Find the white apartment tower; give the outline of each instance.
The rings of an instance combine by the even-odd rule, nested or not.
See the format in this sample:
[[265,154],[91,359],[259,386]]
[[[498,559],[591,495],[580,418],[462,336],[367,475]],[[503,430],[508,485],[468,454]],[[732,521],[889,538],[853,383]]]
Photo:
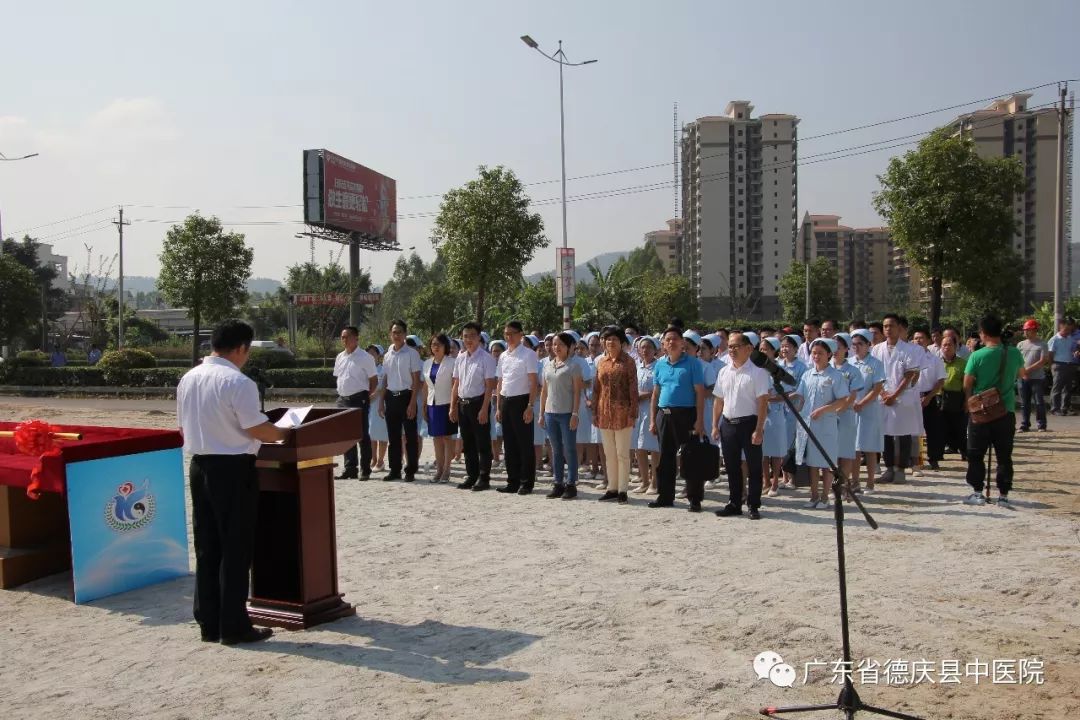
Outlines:
[[781,309],[777,296],[777,283],[792,263],[797,226],[797,117],[786,114],[768,114],[751,118],[753,107],[748,101],[729,101],[724,115],[701,117],[683,127],[681,160],[682,170],[683,243],[681,268],[698,297],[700,315],[705,319],[728,318],[752,319],[780,317]]

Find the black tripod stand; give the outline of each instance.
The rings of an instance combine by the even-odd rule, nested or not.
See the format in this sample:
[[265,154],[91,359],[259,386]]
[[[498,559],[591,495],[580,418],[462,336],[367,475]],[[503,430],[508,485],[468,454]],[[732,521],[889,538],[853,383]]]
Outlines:
[[[843,524],[844,520],[843,499],[848,486],[847,479],[829,456],[783,389],[780,380],[774,377],[774,389],[782,397],[817,449],[826,460],[833,474],[832,490],[834,497],[834,516],[836,529],[843,661],[846,670],[843,687],[835,703],[829,704],[761,708],[760,715],[771,716],[790,713],[821,711],[843,711],[847,720],[854,720],[856,712],[862,711],[903,720],[921,720],[916,716],[905,714],[868,705],[862,702],[854,687],[851,676],[852,663],[850,650],[844,536]],[[856,505],[872,528],[877,530],[878,524],[869,514],[856,495],[848,492],[848,496]]]

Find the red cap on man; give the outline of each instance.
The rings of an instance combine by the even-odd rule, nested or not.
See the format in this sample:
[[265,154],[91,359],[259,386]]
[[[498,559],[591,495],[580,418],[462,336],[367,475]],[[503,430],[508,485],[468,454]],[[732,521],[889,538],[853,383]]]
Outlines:
[[1034,319],[1029,319],[1024,322],[1022,330],[1039,330],[1039,323]]

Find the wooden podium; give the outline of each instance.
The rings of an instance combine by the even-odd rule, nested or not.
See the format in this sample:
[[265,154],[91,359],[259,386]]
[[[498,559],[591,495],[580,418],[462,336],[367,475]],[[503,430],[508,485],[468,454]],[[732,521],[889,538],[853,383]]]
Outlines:
[[[260,490],[252,573],[252,586],[248,606],[249,616],[254,624],[298,630],[356,614],[355,608],[344,600],[338,588],[334,485],[334,458],[359,441],[362,435],[362,412],[358,409],[313,409],[285,444],[263,444],[256,461]],[[266,412],[272,422],[276,422],[287,410],[277,409]]]

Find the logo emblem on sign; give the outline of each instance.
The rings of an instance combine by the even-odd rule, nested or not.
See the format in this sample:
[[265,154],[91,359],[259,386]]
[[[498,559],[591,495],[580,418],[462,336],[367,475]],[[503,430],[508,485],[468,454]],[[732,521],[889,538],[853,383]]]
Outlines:
[[142,488],[136,488],[134,484],[129,481],[122,484],[117,488],[116,495],[105,504],[105,516],[106,524],[116,532],[124,533],[144,528],[153,521],[155,514],[155,498],[150,492],[149,479],[143,481]]

